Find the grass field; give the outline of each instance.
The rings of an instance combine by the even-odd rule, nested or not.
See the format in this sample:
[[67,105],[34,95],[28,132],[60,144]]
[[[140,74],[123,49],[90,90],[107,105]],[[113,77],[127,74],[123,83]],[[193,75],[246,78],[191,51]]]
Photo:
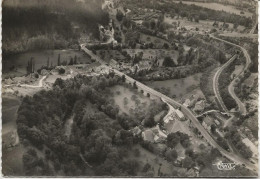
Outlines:
[[19,144],[14,147],[8,148],[7,147],[15,143],[18,136],[17,137],[16,130],[16,126],[17,108],[18,110],[20,104],[20,100],[17,98],[13,96],[4,96],[2,99],[2,146],[3,144],[2,151],[2,167],[3,165],[2,171],[4,175],[13,176],[20,176],[24,175],[23,170],[22,156],[24,150],[23,146]]
[[167,41],[163,39],[159,38],[158,37],[145,34],[141,33],[140,37],[140,41],[144,43],[151,43],[151,42],[153,43],[155,48],[162,48],[165,43],[167,43],[170,47],[170,43]]
[[19,99],[15,98],[16,97],[9,98],[3,97],[2,100],[2,123],[3,127],[2,132],[3,134],[9,132],[14,129],[16,128],[16,113],[19,107],[20,103]]
[[117,85],[109,89],[114,94],[111,96],[114,101],[115,101],[115,104],[119,106],[120,112],[121,113],[131,114],[130,113],[130,111],[133,110],[138,109],[136,110],[141,109],[145,111],[147,110],[152,101],[151,98],[149,98],[138,92],[133,90],[130,90],[129,88],[122,86]]
[[233,75],[235,76],[239,75],[243,70],[244,65],[236,65],[235,68],[234,72],[231,74],[231,78]]
[[100,56],[104,61],[108,62],[112,59],[117,60],[121,60],[126,58],[118,51],[116,50],[97,50],[96,52],[98,56]]
[[20,144],[10,149],[3,149],[2,158],[2,171],[3,175],[14,176],[24,176],[23,163],[22,159],[25,148]]
[[174,95],[175,95],[177,99],[181,99],[182,97],[188,93],[192,92],[193,90],[197,89],[199,90],[200,79],[201,73],[197,73],[197,74],[184,78],[180,79],[174,79],[162,81],[155,81],[147,82],[147,85],[153,88],[159,88],[163,87],[171,89],[170,90],[170,92],[169,96],[171,97]]
[[238,15],[248,17],[252,17],[252,13],[248,12],[249,11],[244,11],[244,14],[240,14],[241,10],[240,10],[233,6],[229,5],[225,5],[217,3],[208,3],[198,2],[186,1],[181,2],[184,4],[193,4],[197,6],[199,6],[210,9],[219,11],[223,11],[233,14],[231,13]]
[[[185,27],[187,30],[192,29],[199,28],[199,30],[209,30],[215,28],[213,25],[214,21],[208,20],[201,20],[197,23],[198,22],[193,22],[189,21],[186,19],[177,19],[169,17],[165,17],[164,22],[168,23],[169,24],[180,22],[180,27]],[[240,26],[240,24],[237,28],[238,31],[242,31],[246,28],[244,26]],[[230,30],[233,29],[233,24],[231,23],[226,23],[229,24],[229,27],[228,27]],[[220,28],[222,24],[223,26],[223,22],[219,22],[219,26]]]
[[164,57],[168,56],[172,58],[176,64],[178,64],[177,60],[179,56],[179,55],[178,51],[174,50],[156,49],[126,49],[123,51],[125,51],[132,57],[134,57],[134,55],[139,53],[142,52],[143,52],[143,59],[152,59],[150,60],[157,58],[159,61],[159,66],[162,66],[163,61]]
[[246,85],[251,87],[253,84],[255,80],[258,76],[258,73],[250,73],[252,74],[248,77],[250,78],[248,78],[244,81],[244,85],[245,83]]

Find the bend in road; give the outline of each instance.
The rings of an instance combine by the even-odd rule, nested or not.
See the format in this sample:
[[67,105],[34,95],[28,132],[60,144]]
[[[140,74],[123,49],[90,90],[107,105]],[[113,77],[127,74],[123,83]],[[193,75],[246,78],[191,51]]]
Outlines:
[[40,80],[38,85],[31,85],[23,84],[20,86],[24,87],[37,88],[41,88],[43,85],[43,81],[46,77],[47,76],[43,76]]
[[215,95],[217,98],[219,102],[219,103],[224,111],[227,113],[229,113],[229,111],[225,105],[220,94],[218,86],[219,77],[223,70],[231,63],[235,60],[237,56],[235,55],[229,60],[220,68],[218,70],[215,74],[213,80],[213,88]]
[[[234,91],[234,88],[235,80],[239,78],[239,76],[243,75],[247,69],[248,69],[251,62],[251,59],[246,49],[241,46],[235,44],[219,38],[215,37],[212,35],[209,36],[215,39],[231,45],[236,47],[240,48],[244,55],[246,59],[246,63],[244,68],[242,72],[234,78],[232,82],[230,84],[228,88],[228,90],[231,96],[236,102],[238,106],[239,110],[242,115],[246,115],[246,108],[244,104],[242,102],[237,96]],[[215,91],[216,87],[216,84],[214,83],[212,84],[215,84],[214,89]],[[231,58],[227,63],[222,66],[224,66],[231,60]]]

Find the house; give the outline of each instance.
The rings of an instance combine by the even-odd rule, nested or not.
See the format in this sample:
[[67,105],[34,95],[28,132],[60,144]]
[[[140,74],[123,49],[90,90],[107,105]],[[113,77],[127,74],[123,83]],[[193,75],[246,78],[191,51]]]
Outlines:
[[195,104],[194,111],[195,112],[202,112],[205,108],[205,104],[206,106],[205,100],[201,100],[199,101]]
[[213,120],[208,116],[207,116],[203,119],[202,126],[210,132],[211,129],[211,125],[214,124]]
[[156,126],[156,127],[152,129],[154,136],[154,142],[160,142],[166,139],[167,137],[167,135],[162,132],[159,127],[159,125]]
[[173,116],[171,115],[167,116],[164,120],[164,124],[165,122],[166,124],[170,122],[170,121],[174,121],[175,120]]
[[116,61],[113,59],[111,59],[109,63],[111,66],[116,66],[118,64],[117,61]]
[[174,112],[176,113],[176,117],[180,120],[185,120],[184,114],[178,109]]
[[163,141],[167,138],[167,135],[162,132],[159,127],[159,125],[157,125],[157,126],[151,129],[148,129],[143,132],[142,131],[142,136],[143,140],[157,143]]
[[187,176],[190,177],[196,177],[197,175],[196,171],[195,170],[191,168],[191,170],[190,168],[187,172]]
[[220,123],[216,118],[214,121],[217,126],[221,125],[220,124]]
[[152,130],[149,129],[143,132],[142,133],[142,137],[144,141],[147,141],[154,142],[154,136]]
[[190,101],[191,103],[190,99],[186,99],[184,103],[182,104],[186,107],[189,107],[190,105]]
[[136,127],[132,129],[132,132],[134,136],[139,136],[137,135],[141,134],[142,130],[137,126]]
[[188,99],[186,99],[183,105],[186,107],[192,107],[196,102],[198,98],[199,97],[195,95],[191,95]]

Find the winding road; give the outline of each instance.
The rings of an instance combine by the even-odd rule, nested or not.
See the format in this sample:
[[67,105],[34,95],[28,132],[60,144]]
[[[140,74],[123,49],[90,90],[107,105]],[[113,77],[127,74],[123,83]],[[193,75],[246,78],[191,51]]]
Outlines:
[[[237,164],[245,164],[245,167],[251,170],[257,171],[257,166],[253,164],[249,161],[236,155],[225,150],[215,142],[215,141],[209,134],[206,130],[200,123],[191,111],[186,107],[176,101],[161,93],[139,82],[119,71],[108,66],[104,66],[107,68],[112,71],[119,76],[121,76],[125,75],[125,77],[127,81],[132,83],[136,82],[136,84],[139,89],[143,89],[145,92],[158,97],[162,99],[172,105],[181,108],[181,110],[184,114],[187,119],[190,119],[194,126],[195,127],[200,131],[203,136],[211,145],[219,150],[221,154],[232,161],[233,161]],[[86,48],[86,44],[81,44],[81,49],[89,55],[94,59],[95,59],[103,65],[105,65],[105,62],[99,57]]]
[[29,85],[25,84],[19,85],[23,87],[37,88],[41,88],[43,85],[43,81],[46,77],[47,76],[43,76],[40,80],[38,85]]
[[220,68],[218,70],[215,74],[213,80],[213,88],[215,95],[218,100],[220,105],[225,112],[228,113],[229,113],[229,111],[225,105],[220,94],[218,86],[219,86],[218,81],[219,81],[219,77],[223,70],[237,58],[237,55],[235,55],[229,60]]
[[[213,36],[214,35],[210,35],[211,38],[221,41],[228,44],[240,48],[243,53],[246,59],[246,63],[243,70],[240,74],[236,76],[230,84],[228,88],[228,90],[231,96],[236,102],[238,106],[239,110],[242,115],[246,115],[246,108],[244,104],[242,102],[237,96],[234,91],[234,87],[236,79],[237,79],[241,76],[244,75],[245,71],[248,70],[249,66],[251,63],[251,59],[246,49],[241,46],[238,45],[227,41]],[[227,112],[231,113],[228,111],[225,110],[227,110],[223,102],[223,105],[222,103],[223,101],[218,91],[218,84],[217,86],[218,81],[218,77],[225,67],[226,68],[234,59],[234,55],[229,61],[225,63],[216,74],[215,74],[216,78],[214,77],[213,87],[217,98],[219,101],[223,109]],[[219,71],[219,74],[217,74],[218,73]]]

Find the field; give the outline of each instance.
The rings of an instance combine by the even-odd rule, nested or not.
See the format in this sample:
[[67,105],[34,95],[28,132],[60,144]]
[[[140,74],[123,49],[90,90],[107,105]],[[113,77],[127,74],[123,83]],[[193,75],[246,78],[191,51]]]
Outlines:
[[[43,51],[40,51],[30,52],[19,54],[14,55],[6,57],[3,58],[3,78],[10,76],[22,76],[26,74],[26,69],[28,62],[31,58],[33,58],[35,62],[35,70],[47,65],[47,61],[49,57],[49,65],[57,65],[58,57],[59,53],[60,55],[60,62],[67,61],[68,64],[70,60],[70,59],[75,57],[76,55],[77,57],[77,62],[80,63],[80,62],[85,63],[89,63],[92,61],[91,60],[84,52],[72,50],[47,50]],[[14,66],[14,70],[10,69]]]
[[[151,98],[149,98],[136,91],[135,91],[123,86],[118,86],[118,85],[111,88],[110,87],[110,91],[114,94],[112,94],[112,98],[115,102],[115,104],[119,106],[120,112],[120,113],[124,113],[129,114],[134,110],[137,109],[147,110],[152,101]],[[157,98],[156,100],[158,100]]]
[[199,89],[200,79],[201,73],[197,73],[197,74],[190,76],[186,78],[179,79],[175,79],[162,81],[157,81],[147,82],[146,84],[151,87],[154,88],[162,88],[160,87],[168,88],[170,89],[170,93],[169,95],[171,98],[174,94],[176,97],[176,99],[180,99],[184,97],[184,95],[188,94],[188,92],[190,96],[194,90],[197,94],[203,95],[202,94],[202,93]]
[[[199,22],[193,22],[189,21],[186,19],[177,19],[169,17],[165,17],[164,22],[168,23],[169,24],[177,23],[179,21],[180,23],[180,27],[184,27],[188,30],[195,29],[196,27],[200,29],[198,30],[203,30],[205,31],[210,30],[214,28],[213,25],[214,21],[208,20],[199,20]],[[241,30],[242,32],[245,28],[246,27],[238,25],[237,30],[241,32]],[[226,24],[229,24],[228,30],[233,30],[233,24],[229,23]],[[219,22],[219,28],[222,24],[223,26],[223,22]]]
[[126,49],[123,51],[125,51],[132,57],[134,57],[134,55],[139,53],[142,52],[143,52],[143,59],[156,59],[156,57],[159,61],[159,66],[162,66],[163,61],[164,57],[168,56],[172,58],[176,64],[178,64],[177,60],[179,55],[178,51],[174,50],[157,49]]
[[170,47],[170,43],[167,41],[163,39],[159,38],[158,37],[145,34],[141,33],[140,37],[140,41],[143,43],[151,43],[151,41],[154,45],[154,47],[158,48],[162,48],[165,43],[167,43]]
[[240,74],[243,70],[244,65],[236,65],[235,68],[234,72],[231,74],[231,78],[233,76],[236,76]]
[[241,10],[240,10],[233,6],[229,5],[225,5],[217,3],[211,3],[195,2],[184,1],[181,3],[186,4],[190,4],[188,5],[192,4],[206,8],[219,11],[223,11],[233,14],[231,13],[238,15],[248,17],[252,17],[253,14],[249,12],[245,11],[244,10],[244,14],[241,14]]
[[2,134],[4,134],[16,129],[16,113],[19,107],[20,103],[19,99],[18,99],[14,97],[3,97],[2,100],[2,123],[3,127]]
[[19,175],[24,175],[23,173],[23,169],[22,158],[24,147],[20,144],[19,144],[13,147],[9,147],[11,146],[18,143],[19,141],[16,131],[16,121],[17,111],[20,104],[20,102],[18,98],[11,96],[4,96],[2,99],[2,116],[3,114],[2,121],[2,143],[3,147],[2,148],[3,154],[2,163],[3,161],[2,167],[3,165],[3,174],[6,175],[12,176]]
[[97,50],[96,52],[98,56],[100,56],[104,61],[108,62],[112,59],[117,60],[121,60],[126,58],[118,51],[116,50]]
[[12,148],[8,149],[3,149],[2,164],[3,168],[2,169],[3,175],[14,176],[24,176],[23,165],[22,157],[25,149],[24,149],[23,145],[20,144]]
[[258,74],[256,73],[250,73],[252,74],[248,77],[250,78],[248,78],[242,83],[246,84],[246,85],[251,87],[253,84],[255,80],[258,76]]

